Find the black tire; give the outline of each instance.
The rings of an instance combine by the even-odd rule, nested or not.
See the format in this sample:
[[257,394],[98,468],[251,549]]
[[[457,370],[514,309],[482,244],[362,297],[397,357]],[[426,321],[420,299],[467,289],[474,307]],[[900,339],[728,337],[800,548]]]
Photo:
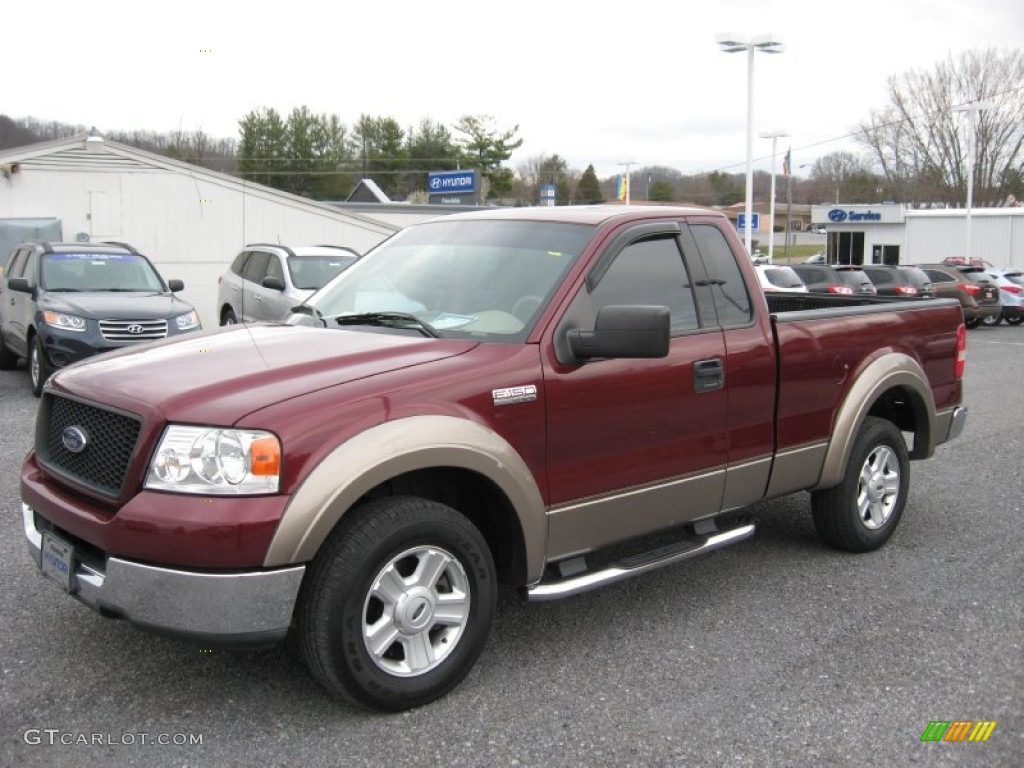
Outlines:
[[811,498],[814,523],[819,536],[832,547],[851,552],[865,552],[874,550],[885,544],[895,531],[903,512],[909,488],[909,457],[902,433],[890,421],[867,416],[855,440],[842,483],[832,488],[813,492]]
[[1024,315],[1016,314],[1018,315],[1010,315],[1005,318],[1007,324],[1012,325],[1019,325],[1024,319]]
[[977,328],[981,321],[977,318],[970,319],[965,319],[964,323],[967,329],[972,329]]
[[0,334],[0,370],[12,370],[16,367],[18,356],[4,344],[2,337]]
[[35,336],[29,345],[28,352],[27,365],[33,396],[40,397],[44,386],[52,371],[39,336]]
[[[466,676],[484,648],[495,612],[497,589],[493,558],[482,535],[466,518],[445,505],[416,497],[391,497],[372,500],[351,511],[324,544],[307,571],[297,610],[297,643],[313,676],[333,695],[376,709],[395,711],[423,705],[446,694]],[[443,620],[437,608],[443,601],[446,605]],[[374,637],[378,638],[373,653],[369,647]]]
[[1000,324],[1002,320],[1001,314],[994,315],[988,315],[984,316],[981,320],[982,325],[989,327],[994,327]]
[[222,312],[220,325],[223,326],[237,324],[237,319],[235,314],[231,308],[227,307]]

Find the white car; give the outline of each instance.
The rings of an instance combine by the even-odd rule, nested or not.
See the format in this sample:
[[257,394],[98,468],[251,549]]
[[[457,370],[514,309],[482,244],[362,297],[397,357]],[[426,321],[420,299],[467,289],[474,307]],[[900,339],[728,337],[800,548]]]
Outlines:
[[798,274],[791,267],[780,265],[769,264],[765,265],[755,265],[761,287],[766,292],[790,292],[807,293],[808,289]]
[[827,231],[824,225],[815,225],[811,227],[810,232],[816,234],[827,234]]
[[300,304],[314,292],[358,259],[360,254],[344,246],[299,246],[292,248],[284,245],[260,243],[248,245],[237,255],[230,268],[219,278],[217,311],[220,325],[229,325],[241,322],[282,322],[288,319],[291,307]]
[[991,320],[985,318],[982,322],[986,325],[996,325],[1001,320],[1005,320],[1008,324],[1015,325],[1020,324],[1024,318],[1024,273],[1019,269],[1005,269],[989,268],[985,271],[996,283],[999,288],[999,295],[1003,308],[1000,316]]

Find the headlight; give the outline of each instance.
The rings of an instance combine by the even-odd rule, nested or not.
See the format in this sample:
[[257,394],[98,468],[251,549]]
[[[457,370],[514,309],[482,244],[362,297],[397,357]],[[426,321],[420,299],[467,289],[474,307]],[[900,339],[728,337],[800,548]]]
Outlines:
[[57,312],[49,311],[43,311],[43,319],[47,325],[64,330],[78,332],[84,332],[86,329],[86,322],[84,318]]
[[204,495],[243,495],[276,493],[279,488],[281,456],[280,444],[276,436],[266,431],[173,425],[166,428],[148,471],[145,483],[146,488]]
[[176,317],[175,320],[176,326],[179,331],[188,331],[200,327],[200,321],[197,312],[193,310],[186,314]]

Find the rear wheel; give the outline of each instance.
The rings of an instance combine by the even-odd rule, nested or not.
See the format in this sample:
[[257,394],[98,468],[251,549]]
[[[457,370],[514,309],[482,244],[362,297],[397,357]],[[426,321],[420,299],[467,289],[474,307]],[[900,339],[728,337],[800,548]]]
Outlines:
[[879,548],[891,537],[901,518],[909,488],[909,457],[902,433],[889,421],[869,416],[864,422],[854,443],[843,480],[836,487],[811,493],[812,512],[816,529],[823,540],[834,547],[853,552],[865,552]]
[[52,371],[51,367],[48,361],[40,338],[36,335],[29,345],[27,364],[33,396],[40,397],[45,383]]
[[987,315],[981,319],[981,323],[987,327],[992,327],[996,326],[1000,324],[1002,320],[1000,313],[995,315]]
[[981,321],[977,318],[973,318],[971,319],[965,319],[964,324],[969,329],[977,328]]
[[483,649],[496,607],[496,579],[492,556],[481,534],[465,517],[445,505],[415,497],[390,497],[373,500],[352,511],[324,544],[307,573],[297,614],[299,647],[311,672],[330,693],[382,710],[402,710],[425,704],[447,693],[467,675]]

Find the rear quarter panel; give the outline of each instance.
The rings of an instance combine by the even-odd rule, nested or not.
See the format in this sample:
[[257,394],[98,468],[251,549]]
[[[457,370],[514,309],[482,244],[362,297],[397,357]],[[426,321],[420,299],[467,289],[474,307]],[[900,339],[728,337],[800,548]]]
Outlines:
[[957,330],[962,321],[960,307],[954,303],[929,301],[918,303],[896,303],[830,312],[817,311],[785,313],[778,316],[777,327],[780,363],[777,447],[781,450],[828,439],[835,428],[837,414],[861,372],[874,361],[887,354],[899,353],[915,360],[927,377],[936,411],[951,407],[961,401],[961,386],[954,376]]

